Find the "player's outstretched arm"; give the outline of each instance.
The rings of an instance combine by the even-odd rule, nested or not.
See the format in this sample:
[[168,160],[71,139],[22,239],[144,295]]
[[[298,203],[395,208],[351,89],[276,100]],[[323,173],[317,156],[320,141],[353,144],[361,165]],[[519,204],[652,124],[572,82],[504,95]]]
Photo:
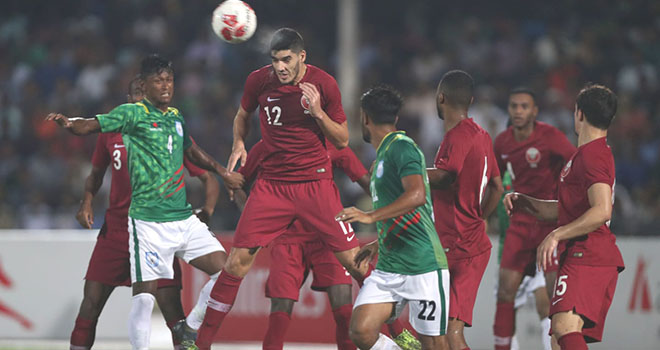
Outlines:
[[76,215],[76,218],[80,225],[86,228],[91,229],[94,222],[93,219],[93,213],[92,202],[93,198],[101,187],[106,168],[93,167],[85,181],[83,198],[79,210]]
[[212,174],[209,172],[205,172],[197,177],[202,183],[204,187],[205,191],[205,201],[204,205],[196,214],[200,219],[203,222],[208,224],[211,216],[213,215],[216,204],[219,197],[220,188],[219,183],[214,174]]
[[241,188],[244,184],[244,178],[242,174],[228,170],[221,165],[207,153],[194,143],[185,150],[185,156],[194,164],[202,168],[216,173],[221,176],[226,186],[230,189],[236,189]]
[[482,218],[485,220],[494,212],[504,191],[502,180],[500,176],[496,176],[491,178],[487,186],[482,203],[482,210],[483,214]]
[[537,219],[545,221],[556,221],[558,217],[558,200],[542,200],[528,196],[524,194],[516,192],[505,194],[503,201],[508,214],[510,215],[514,212],[519,211],[524,211],[536,217]]
[[431,189],[447,189],[454,181],[457,174],[450,172],[443,169],[431,168],[427,168],[427,171],[429,180],[429,184]]
[[311,116],[316,119],[317,123],[321,129],[326,138],[331,141],[334,146],[338,149],[342,149],[348,146],[349,140],[349,135],[347,123],[348,122],[338,123],[331,119],[321,107],[321,97],[316,86],[310,83],[300,83],[299,86],[303,92],[303,96],[309,101],[309,108]]
[[249,113],[240,105],[234,120],[233,127],[233,139],[232,152],[228,161],[227,169],[233,170],[240,159],[240,166],[244,166],[247,158],[247,153],[244,142],[249,132],[250,126]]
[[412,211],[416,208],[425,204],[426,200],[425,184],[422,175],[415,174],[402,177],[401,181],[405,192],[393,202],[388,205],[370,212],[364,212],[354,207],[346,208],[336,215],[335,219],[350,223],[355,222],[370,224],[374,222],[396,217],[403,215]]
[[66,129],[73,134],[78,136],[87,135],[92,133],[96,133],[101,131],[101,126],[99,122],[96,118],[86,118],[78,117],[70,118],[62,114],[56,113],[50,113],[45,120],[48,121],[55,121],[57,124]]

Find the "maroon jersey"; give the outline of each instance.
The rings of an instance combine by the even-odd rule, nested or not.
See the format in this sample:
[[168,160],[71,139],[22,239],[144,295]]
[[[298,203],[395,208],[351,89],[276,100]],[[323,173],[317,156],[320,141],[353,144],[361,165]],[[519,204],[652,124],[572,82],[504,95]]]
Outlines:
[[[612,200],[614,200],[615,170],[614,158],[604,136],[579,147],[576,152],[562,170],[558,190],[558,224],[562,226],[570,223],[582,215],[591,207],[588,198],[588,190],[594,183],[604,183],[612,187]],[[622,256],[616,244],[615,235],[609,230],[609,221],[594,231],[582,236],[568,240],[566,244],[565,261],[576,264],[599,266],[613,266],[624,267]]]
[[[328,141],[329,154],[333,168],[342,170],[354,182],[369,173],[349,147],[338,150]],[[248,153],[245,165],[238,170],[245,178],[247,183],[252,182],[257,176],[261,176],[261,166],[264,162],[264,158],[268,155],[263,140],[261,140],[252,147]],[[285,234],[277,238],[273,244],[296,243],[304,243],[318,240],[317,236],[309,233],[310,229],[305,228],[298,220],[295,220]]]
[[[131,191],[130,180],[127,165],[127,155],[123,140],[121,133],[101,133],[98,137],[94,152],[92,158],[92,165],[96,168],[104,169],[111,165],[112,172],[109,205],[106,211],[105,220],[108,235],[128,244],[128,213],[131,197]],[[184,165],[188,170],[191,176],[195,177],[204,174],[206,171],[194,165],[184,157]]]
[[[535,122],[534,129],[530,136],[525,140],[518,142],[515,138],[512,126],[497,136],[494,143],[494,151],[500,172],[509,170],[515,191],[526,194],[539,199],[550,200],[557,199],[557,184],[562,167],[574,153],[576,149],[562,132],[550,125],[542,122]],[[520,222],[535,222],[536,218],[528,213],[518,212],[513,215],[512,220]]]
[[491,248],[491,243],[485,232],[485,224],[482,215],[481,201],[487,184],[492,178],[500,175],[494,156],[491,138],[486,132],[470,118],[461,121],[445,135],[435,159],[435,167],[455,174],[455,181],[448,190],[432,190],[436,231],[437,231],[448,258],[457,259],[472,257]]
[[[249,113],[259,107],[259,114],[261,133],[267,155],[261,165],[261,178],[272,180],[289,181],[303,181],[332,178],[330,161],[326,145],[326,140],[316,121],[310,114],[308,101],[303,97],[301,89],[296,85],[282,85],[270,65],[250,73],[246,81],[240,106]],[[339,89],[333,77],[315,66],[307,65],[307,70],[301,81],[314,84],[321,95],[321,107],[332,120],[338,123],[345,123],[346,117],[341,102]]]

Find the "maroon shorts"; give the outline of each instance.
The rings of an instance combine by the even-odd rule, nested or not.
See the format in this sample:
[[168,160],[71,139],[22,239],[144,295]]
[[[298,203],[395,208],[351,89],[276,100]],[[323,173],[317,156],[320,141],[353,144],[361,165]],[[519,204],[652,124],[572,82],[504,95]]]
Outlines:
[[581,316],[584,322],[582,333],[587,343],[601,342],[606,316],[614,296],[619,271],[616,266],[595,266],[571,264],[564,263],[559,269],[550,308],[550,317],[556,313],[569,311],[573,311]]
[[[534,276],[536,269],[536,256],[537,248],[546,236],[556,228],[556,224],[546,224],[538,222],[530,223],[512,221],[507,231],[502,253],[500,267],[516,271],[525,275]],[[546,269],[546,272],[556,271],[558,267],[558,259],[554,259],[553,264]],[[557,257],[561,256],[558,251]]]
[[312,290],[323,291],[333,285],[352,284],[351,277],[329,249],[322,242],[314,241],[306,243],[297,243],[277,244],[271,247],[271,261],[276,263],[271,264],[269,276],[266,283],[266,298],[283,298],[297,301],[299,297],[299,291],[311,269],[314,277],[312,285]]
[[450,277],[450,296],[449,317],[464,321],[466,327],[472,327],[472,314],[479,286],[488,263],[490,255],[490,249],[473,257],[454,260],[448,257],[448,261]]
[[[128,250],[128,236],[127,232],[108,232],[105,223],[100,232],[88,265],[88,269],[84,279],[97,282],[112,286],[131,286],[130,263],[130,256]],[[173,263],[174,273],[174,279],[162,279],[158,280],[158,288],[169,287],[175,287],[182,288],[181,274],[181,270],[178,259],[175,258]],[[125,236],[127,241],[123,242],[114,238],[121,237]]]
[[237,226],[233,245],[236,247],[249,248],[266,246],[273,240],[284,233],[294,220],[298,220],[306,227],[311,230],[333,251],[344,251],[360,246],[350,225],[337,221],[333,218],[343,209],[336,186],[332,179],[326,179],[303,182],[289,182],[258,179],[252,190]]

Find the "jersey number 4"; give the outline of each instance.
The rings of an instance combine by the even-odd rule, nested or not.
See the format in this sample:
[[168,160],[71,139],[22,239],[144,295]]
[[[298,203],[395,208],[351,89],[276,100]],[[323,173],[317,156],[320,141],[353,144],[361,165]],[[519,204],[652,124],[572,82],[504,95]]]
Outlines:
[[[273,106],[269,111],[269,106],[265,106],[264,109],[266,113],[267,117],[267,123],[270,125],[278,126],[282,126],[282,122],[280,122],[280,119],[282,111],[281,107],[277,106]],[[271,118],[271,114],[272,112],[272,116]]]

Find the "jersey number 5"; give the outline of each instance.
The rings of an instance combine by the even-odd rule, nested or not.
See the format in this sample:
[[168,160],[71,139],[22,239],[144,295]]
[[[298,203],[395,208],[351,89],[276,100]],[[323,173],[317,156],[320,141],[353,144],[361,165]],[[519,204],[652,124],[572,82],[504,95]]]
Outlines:
[[[277,106],[274,106],[269,110],[268,106],[265,106],[264,109],[266,113],[267,117],[267,121],[269,125],[282,126],[282,123],[279,121],[281,116],[281,111],[282,113],[281,107]],[[273,114],[273,118],[271,117],[271,113]]]

